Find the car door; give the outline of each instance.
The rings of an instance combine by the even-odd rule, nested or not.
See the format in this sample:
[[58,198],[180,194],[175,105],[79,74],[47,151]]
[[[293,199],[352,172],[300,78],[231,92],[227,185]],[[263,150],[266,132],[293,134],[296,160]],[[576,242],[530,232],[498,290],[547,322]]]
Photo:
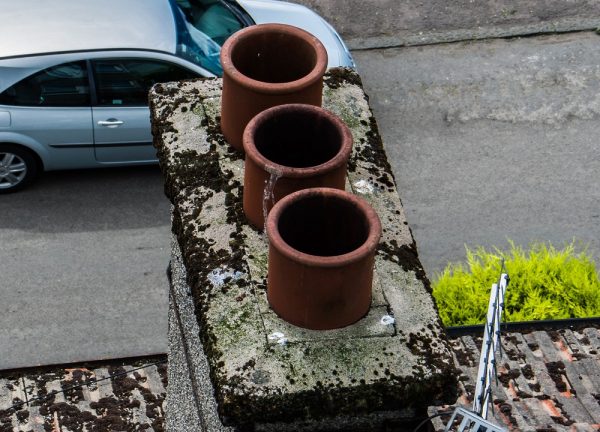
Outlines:
[[89,165],[93,148],[92,120],[91,113],[90,90],[86,61],[75,61],[48,67],[23,79],[4,90],[0,95],[0,112],[7,121],[0,130],[3,139],[8,142],[25,143],[43,156],[46,169],[65,168],[78,168]]
[[94,150],[97,161],[103,163],[123,163],[148,162],[156,160],[156,152],[152,145],[152,140],[148,102],[148,92],[151,86],[158,83],[199,77],[197,74],[178,65],[161,60],[133,58],[105,58],[91,60],[95,89],[95,98],[92,110],[94,133]]

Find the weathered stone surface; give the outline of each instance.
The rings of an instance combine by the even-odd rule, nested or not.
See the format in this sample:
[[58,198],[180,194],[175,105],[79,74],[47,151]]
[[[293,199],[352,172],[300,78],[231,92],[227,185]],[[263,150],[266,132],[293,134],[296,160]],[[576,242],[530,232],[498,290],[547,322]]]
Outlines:
[[[369,201],[381,218],[384,232],[376,260],[376,278],[371,311],[364,319],[344,329],[316,332],[297,328],[286,323],[270,310],[266,299],[267,243],[265,237],[246,223],[241,204],[243,173],[242,155],[228,149],[218,129],[219,80],[201,80],[180,85],[166,84],[156,86],[151,93],[153,124],[156,145],[166,179],[166,193],[174,204],[173,229],[180,246],[194,305],[204,351],[209,364],[220,416],[228,424],[267,423],[312,420],[339,415],[358,417],[371,413],[391,411],[403,416],[412,411],[423,411],[431,400],[453,398],[455,380],[451,356],[403,210],[377,129],[357,74],[347,70],[332,70],[325,78],[324,107],[338,114],[353,131],[354,147],[348,169],[349,184],[354,192]],[[389,314],[396,318],[395,324],[382,324],[381,317]],[[190,127],[200,127],[199,134],[187,134]]]
[[200,341],[200,330],[194,314],[194,307],[189,286],[186,281],[187,274],[181,258],[181,253],[177,241],[174,237],[171,245],[170,280],[169,325],[169,359],[168,372],[170,385],[167,397],[167,405],[166,426],[167,430],[175,432],[184,431],[227,432],[233,430],[223,426],[217,412],[217,407],[210,378],[210,369]]

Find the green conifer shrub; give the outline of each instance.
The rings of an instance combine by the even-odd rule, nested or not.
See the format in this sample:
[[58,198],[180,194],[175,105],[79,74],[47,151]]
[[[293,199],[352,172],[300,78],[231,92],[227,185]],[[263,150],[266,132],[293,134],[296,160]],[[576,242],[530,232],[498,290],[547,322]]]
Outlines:
[[482,324],[485,320],[491,287],[499,278],[501,267],[501,259],[505,258],[505,266],[510,278],[506,296],[504,321],[526,321],[552,319],[595,317],[600,316],[600,282],[594,261],[586,252],[576,253],[574,242],[559,250],[541,243],[533,244],[527,252],[511,243],[510,252],[503,252],[495,248],[492,253],[482,247],[472,250],[467,247],[467,265],[460,264],[449,264],[441,274],[436,275],[433,284],[433,293],[444,325],[449,326]]

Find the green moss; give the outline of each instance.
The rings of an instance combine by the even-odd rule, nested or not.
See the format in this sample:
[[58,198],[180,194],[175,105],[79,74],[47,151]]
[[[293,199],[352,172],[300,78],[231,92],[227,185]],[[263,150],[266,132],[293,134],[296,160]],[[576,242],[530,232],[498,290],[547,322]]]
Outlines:
[[422,266],[418,256],[417,247],[414,241],[410,244],[398,245],[397,240],[392,240],[388,242],[381,242],[378,247],[378,253],[386,259],[397,263],[406,271],[413,271],[418,279],[424,284],[425,289],[431,292],[431,287],[430,282]]
[[258,274],[266,276],[268,272],[268,250],[262,242],[256,245],[251,245],[256,247],[250,247],[249,243],[245,246],[248,248],[248,255],[252,260],[252,264],[257,268]]
[[199,116],[203,116],[205,115],[203,106],[199,104],[193,107],[192,112],[192,113]]
[[242,342],[247,336],[247,327],[250,326],[254,327],[255,314],[253,312],[254,305],[250,302],[241,302],[241,306],[236,309],[229,310],[217,319],[208,319],[208,322],[212,323],[211,330],[219,339],[221,344],[232,345]]
[[363,347],[358,340],[351,345],[339,344],[335,344],[335,350],[332,350],[330,345],[317,345],[312,346],[309,353],[304,357],[313,359],[314,364],[329,365],[334,365],[338,368],[345,371],[345,375],[350,376],[360,376],[364,374],[363,370],[365,362],[365,358],[368,358],[370,353],[366,350],[372,346],[366,342]]
[[332,89],[336,89],[345,84],[353,85],[357,86],[361,88],[363,87],[361,79],[359,74],[353,69],[340,67],[335,67],[337,68],[332,68],[325,74],[324,78],[324,82],[326,86]]
[[[361,126],[360,117],[360,112],[357,112],[355,107],[351,105],[345,105],[339,104],[336,114],[351,130],[355,130],[357,128]],[[325,87],[323,91],[324,99],[335,100],[335,98],[338,93],[333,89]]]
[[574,242],[559,250],[541,243],[533,244],[528,251],[511,243],[511,250],[505,253],[495,248],[492,252],[480,247],[474,250],[467,249],[467,265],[457,264],[449,264],[441,274],[437,275],[433,284],[433,291],[443,323],[447,326],[478,324],[484,322],[492,283],[498,280],[500,273],[501,259],[505,258],[505,264],[510,280],[506,296],[505,321],[525,321],[551,319],[578,318],[600,316],[600,283],[594,262],[585,251],[577,253]]

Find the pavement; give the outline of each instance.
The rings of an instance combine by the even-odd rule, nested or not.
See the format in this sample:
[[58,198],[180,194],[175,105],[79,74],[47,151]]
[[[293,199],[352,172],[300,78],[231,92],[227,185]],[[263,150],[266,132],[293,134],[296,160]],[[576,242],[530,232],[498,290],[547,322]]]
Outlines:
[[600,25],[600,2],[592,0],[401,0],[293,0],[311,8],[327,19],[338,31],[351,49],[376,49],[388,47],[435,44],[458,41],[531,35],[543,33],[568,32],[597,29]]
[[46,173],[34,187],[18,193],[0,197],[0,296],[0,369],[4,369],[153,354],[166,352],[168,288],[165,272],[169,258],[170,225],[169,204],[162,192],[162,176],[157,166],[132,168]]
[[[598,36],[591,32],[567,33],[600,28],[600,3],[593,0],[482,1],[300,0],[317,10],[338,29],[352,50],[380,127],[411,228],[417,241],[421,259],[430,277],[449,261],[464,261],[464,244],[505,246],[508,237],[524,245],[533,240],[550,240],[557,244],[576,238],[589,245],[594,257],[599,258],[599,151],[594,141],[598,127]],[[157,168],[49,173],[30,190],[0,198],[0,369],[166,352],[167,284],[163,273],[168,259],[169,205],[162,192],[162,180]],[[568,32],[561,35],[539,36],[549,32]],[[528,35],[524,38],[491,39]]]
[[353,52],[379,125],[409,222],[416,240],[421,260],[430,278],[443,269],[447,262],[465,261],[465,245],[508,248],[508,238],[525,247],[532,241],[548,241],[558,247],[575,239],[598,259],[600,255],[600,148],[597,144],[600,108],[599,87],[600,68],[599,37],[593,31],[505,40],[501,39],[428,46]]

